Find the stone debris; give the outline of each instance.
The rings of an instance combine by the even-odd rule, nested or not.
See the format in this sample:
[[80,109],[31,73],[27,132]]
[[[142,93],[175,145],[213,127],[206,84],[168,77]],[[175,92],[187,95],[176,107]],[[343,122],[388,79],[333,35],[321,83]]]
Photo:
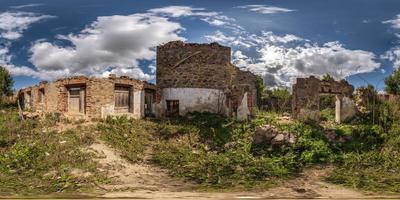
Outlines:
[[291,133],[280,131],[275,127],[271,125],[264,125],[262,126],[258,126],[256,129],[255,135],[253,137],[253,144],[265,144],[275,146],[287,145],[291,145],[295,143],[297,139],[295,135]]

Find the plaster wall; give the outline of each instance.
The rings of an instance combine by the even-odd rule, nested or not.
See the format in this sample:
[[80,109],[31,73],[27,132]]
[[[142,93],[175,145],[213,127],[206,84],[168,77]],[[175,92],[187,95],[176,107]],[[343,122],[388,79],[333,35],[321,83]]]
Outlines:
[[160,112],[164,114],[167,108],[166,100],[179,100],[179,114],[184,115],[189,112],[197,111],[200,112],[211,112],[216,113],[227,114],[228,110],[225,102],[226,98],[224,92],[221,90],[216,89],[196,88],[163,88],[161,97],[162,96],[160,104]]

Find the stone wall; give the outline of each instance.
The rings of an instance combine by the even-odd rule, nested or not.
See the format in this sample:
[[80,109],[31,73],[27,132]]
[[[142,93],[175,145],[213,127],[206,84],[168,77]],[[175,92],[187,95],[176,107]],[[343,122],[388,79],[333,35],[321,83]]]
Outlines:
[[[139,118],[144,116],[144,90],[156,91],[155,85],[126,77],[119,77],[111,76],[107,78],[86,77],[82,76],[69,77],[71,78],[60,79],[51,83],[43,82],[38,85],[19,90],[19,100],[27,99],[27,95],[30,93],[33,99],[32,106],[28,106],[26,100],[25,101],[25,110],[30,110],[42,113],[51,113],[55,112],[62,113],[68,117],[75,117],[80,114],[82,118],[103,118],[112,115],[127,115],[130,117]],[[115,85],[120,86],[125,86],[130,88],[130,103],[131,111],[126,113],[117,113],[114,108],[115,103],[114,96]],[[79,114],[68,112],[68,87],[79,87],[84,88],[84,94],[83,112]],[[41,89],[45,92],[43,104],[39,100],[39,91]]]
[[352,111],[354,110],[355,105],[351,103],[351,100],[354,89],[354,87],[344,80],[338,81],[331,80],[329,81],[320,80],[312,76],[308,78],[297,78],[295,83],[292,88],[293,89],[292,102],[292,113],[293,117],[302,119],[306,118],[310,118],[314,120],[319,120],[318,113],[319,113],[320,95],[323,94],[335,94],[338,102],[336,102],[336,120],[340,122],[350,117],[356,113]]
[[[239,118],[246,118],[253,113],[256,106],[256,76],[249,72],[241,70],[230,63],[231,59],[230,57],[231,53],[229,47],[222,46],[216,43],[206,44],[200,44],[184,43],[180,41],[173,41],[157,47],[157,86],[160,90],[181,88],[194,89],[194,90],[203,88],[216,90],[222,92],[225,97],[225,103],[224,107],[226,107],[224,114],[230,116],[237,116],[239,107],[241,107],[241,114],[247,116]],[[182,105],[187,109],[193,111],[210,111],[206,102],[199,101],[188,105]],[[174,96],[169,95],[168,98],[172,98],[184,102],[192,102],[187,100],[180,95]],[[161,117],[166,109],[164,105],[166,102],[159,102],[162,103],[158,106]],[[242,100],[246,95],[246,101]],[[165,101],[166,97],[160,100]]]
[[216,43],[206,44],[198,44],[184,43],[181,41],[174,41],[157,47],[157,86],[161,88],[203,88],[224,89],[229,83],[227,82],[230,75],[234,69],[229,66],[230,62],[230,48],[222,46]]

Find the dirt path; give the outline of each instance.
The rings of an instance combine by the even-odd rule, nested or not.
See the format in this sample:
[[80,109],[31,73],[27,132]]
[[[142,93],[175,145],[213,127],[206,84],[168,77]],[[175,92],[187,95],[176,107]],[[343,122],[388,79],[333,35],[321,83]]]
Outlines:
[[[297,177],[293,179],[283,182],[280,186],[261,192],[197,192],[192,190],[194,184],[173,178],[168,175],[167,171],[151,164],[152,158],[152,149],[150,146],[146,151],[143,163],[131,163],[121,157],[118,152],[101,141],[97,141],[86,150],[93,152],[97,155],[99,164],[99,170],[106,172],[112,182],[105,184],[99,186],[99,193],[101,198],[122,198],[145,199],[161,199],[165,200],[172,199],[260,199],[291,199],[295,198],[308,199],[316,198],[321,199],[355,199],[378,198],[391,198],[391,196],[379,196],[371,194],[367,194],[328,183],[323,181],[324,177],[333,169],[330,167],[316,167],[306,170]],[[61,127],[64,129],[74,127],[73,126]]]
[[220,199],[243,198],[341,198],[366,198],[365,194],[327,183],[322,181],[324,176],[332,169],[319,167],[306,170],[296,178],[285,182],[281,186],[262,192],[191,192],[190,188],[191,184],[172,178],[163,170],[150,164],[151,155],[148,155],[143,163],[137,164],[130,163],[124,159],[113,149],[102,142],[97,142],[91,145],[89,149],[97,154],[99,158],[97,159],[100,164],[100,170],[107,172],[108,176],[112,181],[108,184],[100,185],[106,191],[101,197],[112,198],[140,198],[163,199]]
[[171,178],[165,171],[155,166],[149,164],[147,160],[138,164],[129,162],[123,158],[113,149],[100,141],[98,141],[89,147],[89,150],[96,153],[98,157],[97,160],[100,165],[100,170],[106,172],[108,177],[111,179],[111,183],[102,185],[100,187],[108,192],[145,190],[146,191],[182,191],[192,184]]

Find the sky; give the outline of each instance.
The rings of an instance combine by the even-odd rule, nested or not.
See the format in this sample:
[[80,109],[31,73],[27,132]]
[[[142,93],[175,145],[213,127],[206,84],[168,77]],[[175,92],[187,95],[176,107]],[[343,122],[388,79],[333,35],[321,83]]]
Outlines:
[[174,40],[182,40],[186,42],[206,43],[217,42],[232,48],[232,62],[240,68],[262,76],[267,87],[291,87],[297,77],[322,76],[327,73],[337,79],[346,79],[356,87],[371,84],[381,90],[384,86],[384,79],[400,66],[400,0],[313,0],[225,1],[208,0],[194,1],[81,0],[0,0],[0,64],[10,71],[15,81],[14,89],[23,88],[43,80],[51,81],[56,79],[75,75],[98,76],[106,76],[110,74],[125,75],[138,79],[155,82],[156,58],[155,46]]

